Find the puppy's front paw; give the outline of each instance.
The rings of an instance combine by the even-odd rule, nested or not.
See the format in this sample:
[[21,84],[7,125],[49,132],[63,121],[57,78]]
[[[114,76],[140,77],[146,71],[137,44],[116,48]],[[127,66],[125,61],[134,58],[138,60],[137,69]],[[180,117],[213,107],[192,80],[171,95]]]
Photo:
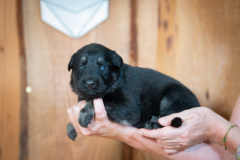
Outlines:
[[83,127],[87,128],[88,126],[88,124],[90,124],[92,119],[94,119],[94,111],[93,104],[89,102],[89,104],[88,102],[80,112],[79,116],[78,121],[81,127]]
[[159,118],[152,116],[152,119],[151,120],[146,122],[144,126],[144,128],[151,130],[149,129],[156,129],[164,127],[158,123],[158,120]]
[[75,141],[75,139],[77,135],[77,133],[75,129],[71,123],[68,123],[67,128],[67,132],[68,136],[71,140]]

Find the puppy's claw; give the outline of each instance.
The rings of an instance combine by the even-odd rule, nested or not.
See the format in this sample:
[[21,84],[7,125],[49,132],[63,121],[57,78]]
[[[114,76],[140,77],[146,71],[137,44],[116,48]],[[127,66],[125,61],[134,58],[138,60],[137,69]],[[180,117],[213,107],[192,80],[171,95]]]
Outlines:
[[77,138],[77,133],[72,124],[70,122],[67,126],[67,130],[68,136],[71,140],[75,141],[76,136]]

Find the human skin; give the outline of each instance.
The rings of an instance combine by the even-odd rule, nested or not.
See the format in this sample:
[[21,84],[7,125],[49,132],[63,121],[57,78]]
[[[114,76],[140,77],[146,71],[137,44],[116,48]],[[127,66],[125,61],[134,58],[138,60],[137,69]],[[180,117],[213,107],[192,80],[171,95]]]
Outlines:
[[[117,139],[126,143],[133,147],[149,153],[159,158],[164,159],[192,159],[197,160],[212,159],[216,160],[221,159],[221,160],[225,159],[229,160],[234,159],[234,155],[229,152],[224,150],[221,145],[207,141],[193,146],[189,148],[177,153],[176,151],[172,152],[172,149],[168,149],[166,154],[166,148],[165,151],[160,143],[155,140],[158,138],[149,138],[138,133],[137,131],[143,131],[136,128],[127,126],[123,126],[109,121],[107,117],[106,111],[103,103],[101,99],[94,100],[95,118],[88,126],[88,128],[82,128],[78,123],[78,119],[79,113],[86,103],[85,101],[82,101],[68,109],[68,116],[71,122],[75,128],[78,134],[88,136],[97,136],[110,138]],[[228,146],[228,142],[230,143],[227,138],[227,148]],[[239,119],[235,118],[236,121],[239,121]],[[185,149],[180,147],[180,150]],[[165,129],[163,128],[158,130]],[[204,139],[200,140],[203,141]]]
[[[209,109],[205,107],[200,107],[173,114],[159,119],[159,123],[166,127],[164,127],[161,129],[154,130],[150,130],[142,129],[138,130],[138,133],[146,137],[155,138],[158,143],[166,152],[171,154],[176,153],[190,147],[208,140],[212,141],[220,145],[223,145],[223,138],[225,134],[231,125],[231,123]],[[240,130],[237,126],[230,129],[226,138],[226,146],[231,153],[235,154],[240,142]],[[175,117],[181,117],[183,121],[182,126],[178,128],[174,128],[170,126],[171,120]]]

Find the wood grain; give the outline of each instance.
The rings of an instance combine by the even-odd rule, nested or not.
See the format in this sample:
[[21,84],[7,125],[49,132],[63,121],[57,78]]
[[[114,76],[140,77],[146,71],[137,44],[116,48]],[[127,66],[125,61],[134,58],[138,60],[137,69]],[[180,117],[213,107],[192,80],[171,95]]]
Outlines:
[[20,96],[20,63],[19,59],[20,55],[19,48],[19,42],[16,13],[17,13],[17,0],[0,0],[0,160],[18,160],[19,144],[19,128]]
[[137,52],[138,50],[137,65],[140,67],[150,68],[155,69],[156,67],[157,60],[158,38],[158,4],[159,4],[158,0],[151,0],[151,2],[148,1],[150,0],[137,0],[137,14],[136,18],[137,32]]
[[23,14],[22,7],[22,0],[17,0],[17,14],[18,26],[19,40],[20,62],[21,68],[20,66],[21,72],[21,100],[20,119],[20,136],[19,159],[22,160],[27,160],[28,158],[28,102],[28,98],[27,93],[25,90],[27,86],[26,65],[25,45],[24,43],[23,24],[23,17],[22,12]]
[[[135,32],[137,32],[131,36],[136,35],[135,40],[136,46],[135,53],[137,60],[131,65],[136,65],[140,67],[146,68],[150,68],[155,69],[156,67],[157,60],[158,30],[158,0],[151,0],[151,2],[148,1],[150,0],[136,0],[135,8],[136,12],[135,18],[134,20],[136,24],[135,25]],[[140,151],[136,149],[133,149],[131,153],[133,154],[131,156],[132,160],[152,160],[157,159],[152,156],[146,153]]]
[[[24,38],[26,58],[26,84],[34,89],[27,97],[28,125],[28,145],[28,159],[51,159],[96,160],[94,159],[111,160],[130,159],[137,160],[156,159],[149,155],[125,145],[118,141],[94,137],[78,137],[77,141],[73,142],[68,139],[66,133],[66,127],[68,120],[66,113],[66,109],[77,102],[77,98],[68,85],[71,73],[67,72],[67,65],[71,55],[84,45],[95,42],[100,43],[114,50],[123,57],[125,63],[156,69],[177,79],[190,88],[197,96],[201,104],[210,107],[228,119],[240,89],[240,75],[239,71],[240,53],[240,38],[239,25],[240,5],[238,0],[227,1],[207,0],[182,1],[170,0],[110,0],[109,18],[84,36],[78,39],[72,39],[41,21],[39,0],[23,0],[23,14]],[[0,14],[5,15],[5,11],[0,10]],[[2,137],[0,145],[5,143]],[[4,20],[1,27],[6,25]],[[5,52],[5,47],[0,53]],[[4,4],[9,2],[2,0]],[[4,36],[5,31],[0,34]],[[0,132],[1,138],[3,133]]]
[[215,0],[211,1],[205,0],[200,0],[190,1],[186,0],[180,1],[169,0],[167,1],[160,1],[160,8],[159,13],[160,19],[158,37],[158,60],[157,69],[179,80],[193,91],[197,96],[201,104],[201,105],[209,107],[226,118],[229,119],[234,104],[240,92],[240,74],[239,70],[240,66],[240,44],[239,46],[240,34],[239,30],[240,22],[239,16],[240,14],[240,1],[236,0],[228,1],[223,0],[219,1]]
[[69,84],[70,78],[70,74],[67,70],[67,65],[70,59],[71,55],[84,45],[95,42],[100,43],[108,47],[113,49],[122,56],[125,62],[129,62],[129,50],[130,16],[129,1],[125,0],[115,1],[110,1],[110,17],[105,21],[94,29],[79,39],[73,39],[63,34],[41,21],[40,16],[40,8],[38,0],[23,0],[24,35],[26,50],[27,72],[27,85],[32,87],[33,91],[28,96],[28,110],[29,114],[28,127],[28,159],[40,160],[44,159],[59,160],[64,159],[93,160],[97,160],[101,159],[106,160],[118,160],[122,159],[121,150],[121,142],[114,140],[92,137],[79,137],[74,143],[67,137],[66,130],[66,126],[69,121],[65,110],[77,102],[77,97],[71,90]]

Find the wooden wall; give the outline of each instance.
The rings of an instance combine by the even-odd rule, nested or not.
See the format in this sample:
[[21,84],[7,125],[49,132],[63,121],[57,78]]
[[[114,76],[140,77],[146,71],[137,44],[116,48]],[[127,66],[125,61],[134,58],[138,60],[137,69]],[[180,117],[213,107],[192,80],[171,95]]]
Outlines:
[[20,101],[20,59],[19,40],[17,20],[17,0],[0,0],[0,160],[14,160],[18,159],[19,147],[19,139]]
[[[122,160],[145,160],[156,159],[149,155],[127,146],[118,141],[94,137],[79,137],[74,143],[66,137],[66,126],[68,122],[66,109],[77,102],[77,97],[70,89],[69,85],[70,74],[67,70],[67,65],[71,55],[78,49],[87,44],[94,42],[103,44],[114,50],[122,56],[125,62],[134,65],[156,69],[177,79],[190,88],[197,96],[201,104],[211,108],[225,117],[229,118],[236,99],[240,92],[240,39],[240,0],[180,0],[110,0],[109,18],[94,29],[79,39],[72,39],[41,21],[39,0],[0,0],[0,92],[0,160],[18,159],[20,101],[20,86],[21,88],[21,132],[20,159],[39,160],[57,159],[100,160]],[[33,90],[27,95],[24,90],[26,86],[31,86]],[[20,71],[21,73],[21,87],[20,84]],[[21,61],[21,69],[19,66]]]
[[[109,18],[87,34],[81,38],[77,39],[73,39],[63,34],[41,21],[39,0],[23,0],[23,26],[26,60],[27,86],[31,86],[32,91],[28,96],[28,141],[25,153],[29,153],[21,158],[26,159],[33,159],[37,160],[48,159],[73,159],[92,160],[97,159],[110,160],[114,159],[118,160],[126,158],[122,155],[130,157],[132,156],[122,151],[125,146],[121,142],[114,140],[100,138],[84,137],[78,138],[76,142],[70,141],[66,134],[66,126],[69,121],[66,114],[66,109],[77,102],[77,97],[71,90],[69,84],[70,74],[67,70],[67,65],[72,54],[84,45],[94,42],[103,44],[113,49],[122,56],[125,62],[135,65],[144,60],[149,63],[152,68],[155,68],[150,59],[146,61],[146,55],[143,53],[151,49],[153,55],[157,54],[157,1],[152,1],[152,3],[147,3],[147,0],[141,2],[125,0],[111,0],[110,5]],[[148,19],[148,23],[143,22],[145,18]],[[144,31],[152,30],[148,33]],[[146,37],[149,41],[145,41]]]
[[157,69],[162,72],[167,74],[179,80],[190,88],[197,96],[201,105],[209,107],[229,120],[232,109],[240,92],[240,44],[240,0],[210,0],[185,0],[177,1],[168,1],[160,1],[158,43]]

